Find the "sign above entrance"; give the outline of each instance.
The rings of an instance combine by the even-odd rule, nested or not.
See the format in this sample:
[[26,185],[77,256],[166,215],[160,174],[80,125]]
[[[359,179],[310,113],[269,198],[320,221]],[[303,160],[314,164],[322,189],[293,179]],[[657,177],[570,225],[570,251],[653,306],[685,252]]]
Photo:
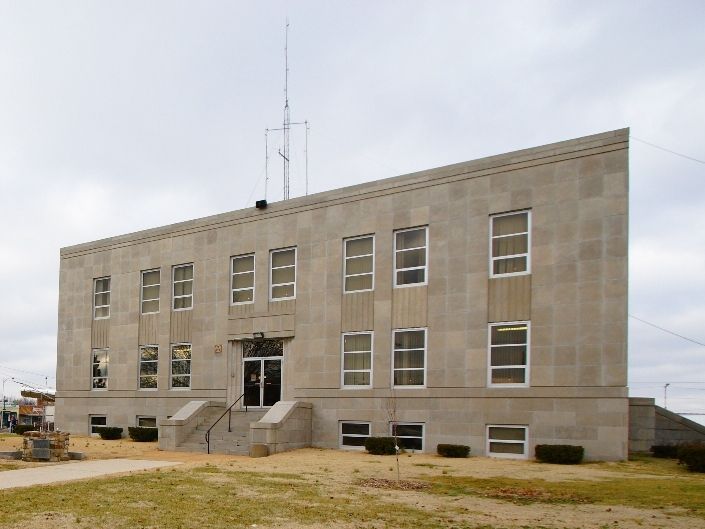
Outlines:
[[283,341],[276,339],[263,339],[261,340],[243,340],[242,343],[243,358],[251,358],[278,357],[283,356]]

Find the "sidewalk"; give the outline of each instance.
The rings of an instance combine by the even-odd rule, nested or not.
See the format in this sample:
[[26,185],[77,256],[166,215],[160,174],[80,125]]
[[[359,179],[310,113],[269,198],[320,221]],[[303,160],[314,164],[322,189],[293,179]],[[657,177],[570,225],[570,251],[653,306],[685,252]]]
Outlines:
[[178,462],[145,460],[113,459],[101,460],[79,461],[40,467],[13,470],[0,472],[0,489],[6,489],[86,479],[121,473],[140,471],[172,466],[182,464]]

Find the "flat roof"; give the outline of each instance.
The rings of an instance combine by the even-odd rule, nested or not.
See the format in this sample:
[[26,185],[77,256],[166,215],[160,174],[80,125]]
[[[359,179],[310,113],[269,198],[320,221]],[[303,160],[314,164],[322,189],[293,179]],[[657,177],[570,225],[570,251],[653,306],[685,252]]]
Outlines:
[[407,174],[270,203],[263,210],[252,207],[148,229],[62,248],[59,253],[62,259],[108,250],[143,242],[147,242],[177,235],[183,235],[230,225],[254,221],[269,217],[286,215],[336,204],[350,202],[398,191],[415,189],[454,181],[486,176],[497,173],[609,151],[627,148],[629,137],[629,128],[615,130],[563,141]]

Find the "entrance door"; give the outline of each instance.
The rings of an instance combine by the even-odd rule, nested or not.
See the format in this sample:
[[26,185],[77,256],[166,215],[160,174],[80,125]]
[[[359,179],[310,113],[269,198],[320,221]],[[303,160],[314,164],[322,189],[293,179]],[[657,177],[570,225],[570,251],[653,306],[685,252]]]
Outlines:
[[281,358],[247,358],[243,360],[243,385],[245,405],[253,407],[269,407],[273,405],[281,399]]

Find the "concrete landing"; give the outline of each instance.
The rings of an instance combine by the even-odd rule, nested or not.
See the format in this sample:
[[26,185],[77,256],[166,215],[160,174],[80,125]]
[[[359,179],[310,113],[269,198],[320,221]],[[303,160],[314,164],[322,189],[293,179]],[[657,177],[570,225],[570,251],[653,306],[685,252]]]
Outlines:
[[80,461],[29,468],[5,471],[0,472],[0,489],[6,489],[39,485],[93,478],[115,474],[140,471],[172,466],[182,464],[178,462],[145,460],[113,459],[102,460]]

